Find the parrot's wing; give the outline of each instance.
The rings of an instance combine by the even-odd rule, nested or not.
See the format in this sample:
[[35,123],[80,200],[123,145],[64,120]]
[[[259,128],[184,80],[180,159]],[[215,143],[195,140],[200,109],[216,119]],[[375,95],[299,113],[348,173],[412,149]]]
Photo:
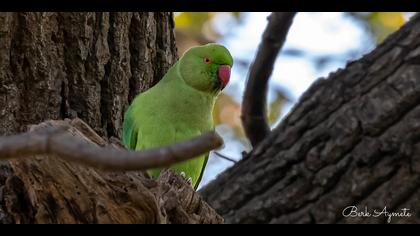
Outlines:
[[[205,170],[208,160],[209,156],[209,152],[205,157],[202,168],[201,167],[201,172],[197,182],[194,187],[195,191],[198,188],[199,184],[200,183],[202,178],[204,174],[204,170]],[[214,125],[211,126],[213,126],[212,130],[215,131],[215,129]]]
[[200,183],[204,173],[205,168],[207,164],[209,156],[209,155],[208,153],[205,157],[205,160],[204,160],[200,175],[197,182],[196,183],[194,187],[194,190],[198,190],[197,189]]

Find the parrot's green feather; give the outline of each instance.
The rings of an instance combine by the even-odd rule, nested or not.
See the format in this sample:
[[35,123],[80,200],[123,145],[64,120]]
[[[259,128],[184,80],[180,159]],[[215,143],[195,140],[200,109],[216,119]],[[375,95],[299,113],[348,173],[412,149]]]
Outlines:
[[[137,150],[159,147],[187,140],[200,135],[204,132],[214,130],[212,112],[216,99],[222,88],[217,71],[220,65],[227,65],[232,66],[232,58],[226,48],[217,44],[210,44],[193,48],[186,52],[182,58],[174,65],[168,71],[159,83],[135,98],[125,114],[123,128],[123,143],[127,148]],[[201,180],[208,157],[208,153],[193,159],[176,164],[170,167],[177,172],[183,172],[192,179],[192,184],[196,189]],[[147,171],[154,179],[160,175],[160,168]],[[204,63],[203,58],[209,58],[213,63]]]

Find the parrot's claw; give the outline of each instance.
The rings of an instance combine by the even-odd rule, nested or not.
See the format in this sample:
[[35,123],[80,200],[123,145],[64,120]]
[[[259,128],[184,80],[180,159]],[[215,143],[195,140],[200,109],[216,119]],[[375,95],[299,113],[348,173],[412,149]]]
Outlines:
[[187,183],[191,185],[192,185],[192,178],[190,176],[187,180]]
[[180,172],[181,177],[189,184],[192,185],[192,178],[191,177],[187,177],[185,172]]

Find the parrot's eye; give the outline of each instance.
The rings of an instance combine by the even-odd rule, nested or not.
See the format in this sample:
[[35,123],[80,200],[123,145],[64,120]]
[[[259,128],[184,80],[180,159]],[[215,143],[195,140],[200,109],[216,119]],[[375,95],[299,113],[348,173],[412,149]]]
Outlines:
[[209,58],[205,57],[204,59],[204,63],[207,64],[209,64],[211,62]]

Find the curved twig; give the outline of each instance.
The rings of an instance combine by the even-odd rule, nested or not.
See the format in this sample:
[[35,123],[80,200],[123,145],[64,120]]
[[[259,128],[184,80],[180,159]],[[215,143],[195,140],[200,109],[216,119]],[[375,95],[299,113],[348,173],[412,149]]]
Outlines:
[[255,58],[250,68],[242,104],[242,113],[241,117],[245,132],[251,143],[254,147],[269,134],[270,128],[267,121],[266,110],[266,98],[269,76],[270,78],[272,72],[274,63],[277,55],[284,43],[289,29],[296,12],[274,12],[269,17],[269,22],[265,31],[262,37],[262,40]]
[[48,154],[54,154],[61,158],[69,161],[76,162],[101,169],[126,171],[133,170],[146,170],[152,168],[164,167],[193,158],[199,155],[221,146],[223,142],[221,138],[214,132],[205,133],[193,139],[164,147],[139,151],[133,151],[109,147],[100,147],[71,135],[62,127],[50,127],[37,132],[29,132],[10,136],[0,137],[0,160],[24,157],[29,157],[33,155]]

